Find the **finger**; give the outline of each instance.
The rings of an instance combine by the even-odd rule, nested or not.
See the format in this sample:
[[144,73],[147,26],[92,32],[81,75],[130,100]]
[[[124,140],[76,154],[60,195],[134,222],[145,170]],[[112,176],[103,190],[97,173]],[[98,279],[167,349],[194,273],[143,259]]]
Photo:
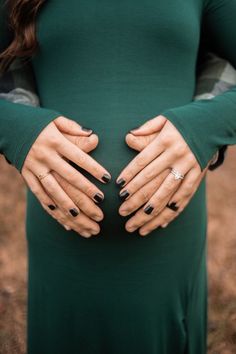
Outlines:
[[[184,210],[192,198],[198,188],[199,185],[202,179],[204,174],[201,174],[197,179],[195,183],[195,185],[190,194],[184,195],[179,194],[180,188],[173,195],[168,203],[169,204],[173,203],[176,199],[175,205],[176,205],[178,209],[177,210],[173,210],[167,207],[166,207],[155,217],[148,222],[143,225],[139,230],[139,233],[143,236],[147,235],[148,234],[153,230],[160,226],[163,227],[167,227],[169,224],[171,222],[178,217],[180,213]],[[194,173],[192,169],[187,175],[190,179],[191,178],[191,174],[193,175]],[[182,187],[182,183],[181,186],[179,187]]]
[[95,202],[101,202],[104,198],[104,193],[94,184],[89,180],[81,173],[58,155],[54,155],[49,157],[49,164],[51,169],[55,171],[61,176],[64,178],[71,184],[79,190],[83,192],[91,198],[93,198]]
[[82,168],[87,171],[96,178],[102,182],[105,183],[109,182],[111,180],[111,176],[110,174],[105,168],[89,155],[80,149],[71,142],[67,140],[63,135],[61,140],[65,140],[59,144],[58,148],[58,152]]
[[130,130],[131,133],[137,135],[145,135],[149,134],[154,133],[161,130],[166,122],[167,120],[167,118],[161,115],[159,115],[147,121],[142,125],[141,126],[134,129]]
[[[151,214],[154,216],[158,214],[166,205],[172,194],[178,189],[181,184],[183,180],[181,179],[176,179],[174,175],[170,172],[160,187],[153,195],[148,202],[144,205],[143,210],[146,214],[150,215]],[[185,176],[190,171],[191,167],[189,167],[189,163],[184,160],[185,161],[181,161],[173,167],[175,168],[175,169]],[[193,183],[191,178],[189,183]],[[194,171],[196,175],[196,171],[194,170]]]
[[72,135],[63,133],[63,135],[75,145],[82,150],[87,153],[88,153],[96,148],[98,144],[98,136],[95,134],[91,134],[90,136],[86,136]]
[[167,169],[170,171],[171,162],[173,161],[173,156],[171,152],[172,151],[165,151],[149,164],[141,171],[129,182],[120,190],[119,194],[122,198],[125,194],[127,196],[131,196],[146,184],[154,178],[165,170]]
[[154,133],[149,135],[140,136],[136,136],[130,133],[128,133],[125,138],[127,145],[133,149],[139,151],[143,150],[146,146],[150,144],[151,140],[152,142],[154,138],[157,137],[158,133]]
[[125,216],[129,215],[130,214],[136,210],[150,199],[153,194],[160,186],[163,181],[169,173],[169,169],[164,171],[157,176],[149,182],[146,184],[135,193],[126,199],[125,200],[121,205],[119,209],[119,211],[120,215]]
[[198,187],[203,177],[203,173],[199,174],[198,172],[199,171],[194,168],[192,168],[185,177],[177,191],[173,194],[168,203],[169,205],[173,203],[178,207],[180,207],[181,203],[182,200],[191,196],[193,191],[195,191]]
[[101,209],[85,194],[81,191],[79,190],[69,183],[55,171],[51,172],[61,186],[64,190],[79,208],[82,211],[88,216],[96,221],[100,221],[103,219],[104,215]]
[[96,235],[100,233],[100,226],[87,217],[82,211],[75,220],[68,219],[64,214],[58,221],[62,224],[66,224],[70,229],[75,231],[76,232],[80,235],[86,237],[91,237],[92,235]]
[[56,203],[59,208],[63,211],[65,215],[72,217],[77,217],[78,214],[79,216],[80,211],[79,209],[64,191],[51,173],[49,173],[42,179],[40,181],[44,188],[47,192],[53,199]]
[[46,211],[46,212],[59,222],[61,223],[63,227],[65,227],[66,230],[70,230],[71,228],[61,222],[60,221],[60,217],[61,218],[63,214],[62,212],[57,206],[53,199],[48,196],[50,195],[48,195],[39,181],[32,172],[28,171],[23,175],[25,176],[21,175],[32,192],[36,197],[42,206]]
[[30,171],[28,170],[24,172],[24,175],[22,175],[23,178],[33,194],[34,194],[39,201],[40,203],[45,205],[48,212],[48,209],[52,211],[53,210],[54,211],[57,207],[57,206],[53,199],[48,195],[39,181],[37,177]]
[[60,116],[54,120],[54,122],[59,130],[62,132],[73,135],[78,135],[87,136],[91,134],[92,134],[92,129],[81,126],[80,124],[73,120],[63,116]]
[[[180,180],[174,181],[174,176],[170,172],[157,191],[153,195],[143,208],[139,209],[134,216],[127,221],[126,226],[127,231],[132,232],[143,225],[150,220],[165,207],[167,203],[171,196],[179,186]],[[188,164],[184,165],[184,161],[180,166],[176,165],[176,169],[184,174],[188,172]]]
[[145,213],[143,213],[142,209],[139,209],[135,214],[135,215],[128,220],[125,225],[126,230],[129,232],[133,232],[139,228],[140,228],[145,225],[149,222],[154,218],[158,216],[149,215]]
[[[93,236],[91,235],[96,235],[100,233],[100,228],[98,224],[93,223],[92,224],[90,219],[86,218],[86,216],[81,212],[78,217],[74,220],[72,220],[67,216],[59,209],[58,208],[57,213],[58,214],[54,214],[50,211],[49,210],[49,214],[61,224],[67,230],[73,230],[79,234],[79,235],[87,238]],[[44,204],[43,206],[46,211],[46,207]]]
[[168,208],[164,208],[161,213],[154,217],[149,221],[146,223],[139,229],[139,233],[141,236],[145,236],[155,229],[156,229],[161,226],[167,224],[166,226],[174,219],[180,214],[180,211],[176,212]]
[[159,140],[157,136],[151,143],[132,159],[130,163],[125,167],[117,178],[116,181],[117,184],[122,187],[126,185],[131,179],[143,169],[153,160],[158,156],[164,151],[164,147],[160,140]]
[[[49,197],[44,189],[43,185],[39,182],[38,178],[30,171],[27,173],[25,173],[23,177],[27,183],[29,187],[35,195],[41,204],[43,208],[67,230],[73,229],[81,235],[86,237],[100,233],[100,228],[98,224],[90,220],[85,216],[83,215],[78,218],[72,220],[70,216],[65,214],[61,209],[57,207],[53,199]],[[55,205],[56,209],[48,208],[49,205]],[[82,214],[84,213],[79,213]]]

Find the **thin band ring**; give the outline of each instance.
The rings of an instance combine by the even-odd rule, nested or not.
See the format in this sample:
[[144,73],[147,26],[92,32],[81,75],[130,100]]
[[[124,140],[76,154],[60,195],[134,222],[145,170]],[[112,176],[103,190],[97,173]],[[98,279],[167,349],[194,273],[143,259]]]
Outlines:
[[50,175],[51,170],[48,171],[44,173],[41,173],[37,175],[38,179],[41,180],[47,176],[49,173]]

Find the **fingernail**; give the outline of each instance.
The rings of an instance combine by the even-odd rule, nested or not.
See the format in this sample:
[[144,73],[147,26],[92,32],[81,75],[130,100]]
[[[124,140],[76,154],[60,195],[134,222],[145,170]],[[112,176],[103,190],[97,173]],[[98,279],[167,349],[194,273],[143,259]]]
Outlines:
[[53,205],[51,204],[47,206],[52,210],[55,210],[57,208]]
[[109,174],[105,173],[102,177],[102,180],[107,183],[108,182],[111,180],[111,176]]
[[166,223],[161,226],[164,228],[169,224],[167,223]]
[[129,131],[131,133],[134,131],[138,130],[140,127],[139,125],[138,127],[136,127]]
[[178,203],[174,202],[170,203],[172,204],[167,204],[167,208],[168,207],[173,210],[176,211],[177,211],[179,207],[175,205]]
[[128,197],[130,193],[126,190],[123,191],[123,192],[119,194],[120,198],[123,200],[124,200]]
[[104,218],[102,216],[98,215],[94,215],[94,219],[97,221],[100,221]]
[[95,194],[94,198],[98,203],[102,201],[103,201],[104,198],[102,194],[100,193],[96,193],[98,194]]
[[145,236],[150,232],[147,231],[143,231],[141,232],[142,231],[139,232],[141,236]]
[[126,182],[125,181],[123,178],[120,178],[117,182],[116,180],[116,184],[120,187],[123,187]]
[[71,228],[65,225],[64,224],[64,228],[69,231],[70,229],[71,231]]
[[130,232],[132,232],[137,228],[134,226],[130,226],[132,227],[128,227],[128,231]]
[[90,132],[91,131],[92,133],[92,129],[82,126],[81,125],[81,129],[86,132]]
[[150,205],[148,205],[144,210],[145,213],[147,214],[151,214],[151,212],[152,212],[154,208]]
[[79,214],[79,211],[75,208],[69,210],[72,216],[75,217]]

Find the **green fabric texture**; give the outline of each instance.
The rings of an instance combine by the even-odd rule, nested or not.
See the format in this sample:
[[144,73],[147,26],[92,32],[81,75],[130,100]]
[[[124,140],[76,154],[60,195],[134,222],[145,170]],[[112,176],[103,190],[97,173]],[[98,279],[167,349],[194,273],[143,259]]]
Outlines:
[[[1,151],[20,167],[27,151],[42,127],[59,112],[86,127],[92,128],[99,138],[99,144],[90,154],[110,172],[113,178],[109,184],[103,184],[78,167],[81,172],[104,192],[105,198],[101,205],[105,217],[100,223],[101,233],[87,240],[72,230],[68,231],[46,212],[34,194],[27,188],[26,233],[29,259],[28,272],[27,354],[206,354],[207,346],[207,234],[206,182],[205,177],[185,209],[165,228],[158,227],[145,237],[140,236],[138,231],[131,233],[125,230],[125,223],[132,215],[121,217],[118,212],[121,202],[115,180],[126,165],[136,156],[138,152],[126,146],[125,135],[129,130],[160,114],[165,114],[178,128],[203,167],[221,145],[236,142],[235,89],[209,100],[192,102],[196,84],[196,64],[202,41],[209,34],[216,50],[229,60],[235,67],[236,59],[235,43],[236,29],[233,21],[236,17],[235,0],[211,0],[205,3],[201,0],[184,0],[148,1],[134,0],[119,1],[105,0],[47,0],[43,5],[37,17],[37,34],[39,49],[31,60],[41,104],[39,108],[0,102],[1,109],[0,130]],[[0,42],[6,44],[6,35],[0,31]]]

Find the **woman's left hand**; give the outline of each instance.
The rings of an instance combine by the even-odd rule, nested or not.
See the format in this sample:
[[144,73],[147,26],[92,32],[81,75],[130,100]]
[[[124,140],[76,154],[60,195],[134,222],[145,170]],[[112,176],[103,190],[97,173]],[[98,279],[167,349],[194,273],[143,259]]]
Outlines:
[[[137,129],[131,131],[133,139],[130,134],[126,134],[126,143],[137,150],[141,151],[121,172],[116,181],[122,188],[120,192],[125,200],[119,208],[119,212],[122,216],[126,216],[132,213],[144,204],[143,208],[141,208],[127,221],[125,226],[127,231],[132,232],[139,228],[139,234],[143,236],[160,226],[165,227],[182,212],[193,196],[206,173],[209,165],[202,171],[198,162],[194,155],[182,136],[172,123],[165,116],[159,115],[145,123]],[[170,168],[174,168],[185,176],[183,180],[179,179],[175,179],[174,175],[170,172]],[[140,137],[141,148],[139,150],[136,138]],[[173,209],[167,207],[167,204],[172,206]]]

